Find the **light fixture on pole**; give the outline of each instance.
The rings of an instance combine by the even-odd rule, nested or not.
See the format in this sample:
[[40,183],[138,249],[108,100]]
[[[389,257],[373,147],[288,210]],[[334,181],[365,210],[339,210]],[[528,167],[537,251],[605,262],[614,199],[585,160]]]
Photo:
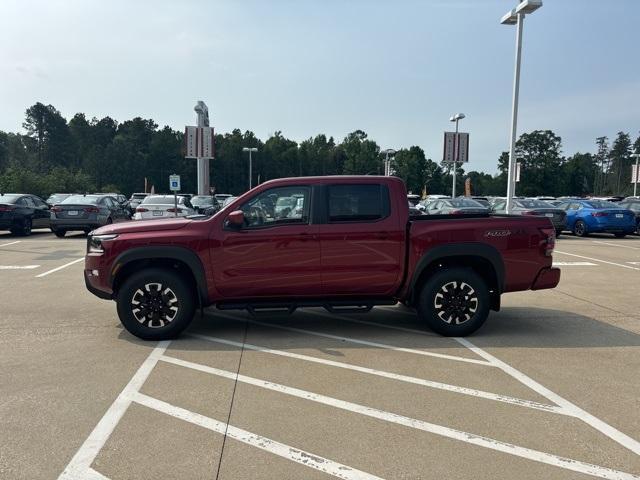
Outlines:
[[507,185],[506,213],[510,213],[515,189],[515,149],[517,126],[519,87],[521,58],[522,37],[523,26],[525,15],[530,14],[542,6],[542,0],[522,0],[516,8],[510,11],[502,17],[501,23],[505,25],[517,25],[516,40],[515,71],[514,72],[513,97],[511,123],[510,143]]
[[393,157],[396,153],[397,152],[393,149],[386,149],[381,153],[385,153],[385,158],[384,167],[385,165],[384,174],[386,176],[390,176],[391,172],[390,165],[390,156]]
[[455,137],[454,144],[453,167],[453,173],[452,194],[452,198],[456,198],[456,182],[457,164],[459,160],[459,151],[460,147],[458,125],[459,120],[464,119],[465,115],[463,113],[459,113],[449,118],[451,122],[455,122]]
[[640,153],[635,153],[630,155],[631,157],[635,157],[635,170],[633,173],[636,175],[632,175],[632,180],[634,181],[633,196],[636,197],[637,195],[637,186],[639,182],[640,184],[640,172],[639,165]]
[[249,152],[249,190],[251,190],[252,186],[252,152],[257,152],[258,150],[257,148],[253,147],[243,147],[242,151],[245,152]]

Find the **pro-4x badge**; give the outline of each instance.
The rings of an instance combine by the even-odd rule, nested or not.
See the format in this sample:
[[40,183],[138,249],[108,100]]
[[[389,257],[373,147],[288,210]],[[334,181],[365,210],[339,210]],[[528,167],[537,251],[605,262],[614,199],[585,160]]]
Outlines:
[[511,235],[512,232],[509,230],[490,230],[485,232],[484,236],[487,237],[505,237]]

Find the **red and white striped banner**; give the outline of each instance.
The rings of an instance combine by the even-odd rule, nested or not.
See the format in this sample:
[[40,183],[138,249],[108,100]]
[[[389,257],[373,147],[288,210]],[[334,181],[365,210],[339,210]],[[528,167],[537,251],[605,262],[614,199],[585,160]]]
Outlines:
[[207,127],[185,126],[185,158],[196,158],[213,159],[215,155],[214,140],[214,127]]

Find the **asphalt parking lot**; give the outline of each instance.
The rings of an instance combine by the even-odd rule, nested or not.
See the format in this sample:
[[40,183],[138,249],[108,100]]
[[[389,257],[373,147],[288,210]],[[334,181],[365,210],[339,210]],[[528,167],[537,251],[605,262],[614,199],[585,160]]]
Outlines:
[[121,329],[113,303],[97,299],[85,290],[82,273],[86,237],[74,234],[60,240],[44,230],[27,237],[0,236],[0,479],[315,479],[335,477],[349,479],[507,479],[640,478],[640,237],[616,239],[609,235],[559,238],[554,259],[562,267],[562,281],[555,290],[504,295],[502,312],[492,313],[482,330],[465,339],[441,338],[424,329],[412,312],[400,307],[378,308],[368,314],[331,316],[318,309],[252,318],[244,313],[223,313],[210,308],[196,318],[184,337],[170,342],[142,342]]

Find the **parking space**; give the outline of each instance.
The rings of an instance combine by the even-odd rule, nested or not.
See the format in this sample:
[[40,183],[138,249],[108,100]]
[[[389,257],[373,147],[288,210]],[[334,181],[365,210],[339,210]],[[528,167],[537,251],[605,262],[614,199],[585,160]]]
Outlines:
[[69,479],[185,478],[254,479],[260,478],[433,479],[445,478],[498,479],[640,478],[640,297],[636,294],[640,271],[640,238],[594,235],[586,238],[560,237],[554,259],[562,267],[562,282],[553,290],[504,295],[502,307],[477,334],[465,339],[440,337],[425,329],[412,311],[399,306],[377,308],[368,314],[332,315],[311,308],[288,316],[267,313],[254,318],[244,313],[206,309],[181,338],[168,342],[141,342],[120,328],[113,303],[100,301],[85,291],[81,261],[87,239],[81,235],[61,239],[38,231],[29,237],[0,236],[0,269],[1,281],[0,360],[3,366],[0,395],[0,478]]

